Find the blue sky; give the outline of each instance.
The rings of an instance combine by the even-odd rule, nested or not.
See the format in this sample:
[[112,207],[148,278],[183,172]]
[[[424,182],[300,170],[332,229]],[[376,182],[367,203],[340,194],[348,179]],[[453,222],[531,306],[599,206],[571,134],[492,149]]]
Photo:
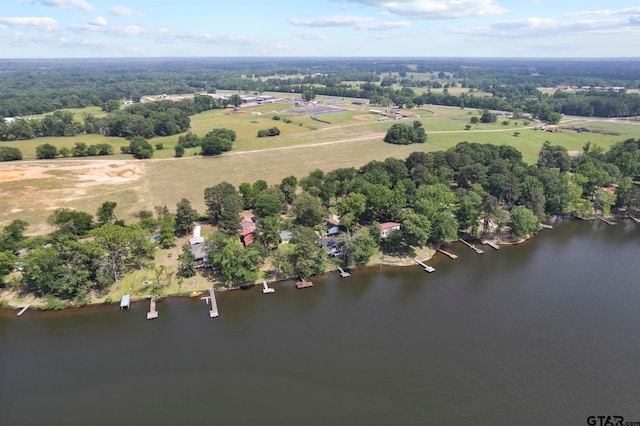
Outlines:
[[422,57],[640,57],[640,7],[638,1],[546,0],[299,0],[255,1],[211,0],[205,1],[141,0],[114,1],[102,0],[3,0],[0,10],[0,58],[28,58],[254,56]]

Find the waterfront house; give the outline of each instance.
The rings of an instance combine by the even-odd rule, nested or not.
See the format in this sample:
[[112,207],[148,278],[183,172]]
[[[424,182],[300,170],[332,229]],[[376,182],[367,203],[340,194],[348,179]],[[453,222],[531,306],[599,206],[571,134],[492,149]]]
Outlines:
[[381,238],[387,238],[390,233],[394,230],[398,230],[398,232],[401,228],[401,224],[400,223],[392,222],[387,222],[379,224],[380,230]]

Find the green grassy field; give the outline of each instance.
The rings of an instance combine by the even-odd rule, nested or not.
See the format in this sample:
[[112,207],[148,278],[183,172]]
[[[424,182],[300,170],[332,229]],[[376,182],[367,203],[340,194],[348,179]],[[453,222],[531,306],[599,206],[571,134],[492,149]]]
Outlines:
[[[353,120],[352,115],[368,113],[361,111],[338,112],[319,116],[333,124],[314,122],[310,117],[283,112],[291,106],[274,105],[262,111],[263,115],[231,114],[221,110],[210,111],[192,117],[192,132],[202,135],[214,128],[224,127],[233,129],[239,135],[232,151],[219,156],[206,158],[195,156],[199,148],[188,149],[185,157],[176,160],[173,149],[179,135],[149,140],[152,144],[163,142],[166,148],[155,152],[152,160],[134,160],[128,155],[45,161],[0,163],[0,192],[4,200],[0,205],[0,227],[15,219],[24,219],[31,223],[29,234],[48,232],[46,219],[54,208],[66,207],[94,213],[102,202],[108,200],[118,202],[116,214],[127,221],[133,221],[135,212],[165,205],[174,211],[176,202],[186,196],[199,211],[204,211],[203,190],[224,180],[236,185],[263,179],[272,184],[291,174],[300,178],[317,168],[327,171],[342,167],[359,167],[372,160],[383,160],[389,157],[404,159],[413,151],[430,151],[447,149],[462,141],[513,145],[521,151],[526,162],[535,163],[540,148],[545,141],[564,146],[571,151],[580,151],[586,142],[607,148],[614,142],[640,137],[640,129],[637,125],[571,118],[566,125],[575,126],[581,125],[617,134],[579,133],[569,130],[553,133],[525,127],[523,120],[507,120],[508,126],[502,125],[502,118],[497,123],[472,125],[470,130],[464,129],[471,116],[479,114],[477,110],[429,106],[415,111],[420,117],[399,121],[410,125],[415,118],[422,122],[428,134],[427,143],[402,146],[386,144],[382,140],[387,129],[398,121],[391,119],[379,122],[376,115],[369,121]],[[78,140],[88,144],[111,143],[117,153],[127,140],[87,134],[81,137],[61,138],[42,138],[3,144],[20,147],[26,160],[34,158],[36,145],[43,143],[72,147]],[[257,139],[257,130],[274,126],[281,130],[281,136]],[[289,124],[270,118],[275,114],[293,121]],[[22,176],[9,180],[11,174]]]

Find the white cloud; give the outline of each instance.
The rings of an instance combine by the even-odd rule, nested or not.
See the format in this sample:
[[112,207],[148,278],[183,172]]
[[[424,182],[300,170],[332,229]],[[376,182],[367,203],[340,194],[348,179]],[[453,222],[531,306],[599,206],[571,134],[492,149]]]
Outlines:
[[551,19],[536,18],[532,17],[513,21],[493,24],[491,27],[497,30],[503,30],[512,31],[516,33],[546,33],[569,32],[583,32],[614,28],[618,28],[625,25],[629,21],[623,20],[588,20],[568,22]]
[[407,21],[397,21],[393,22],[374,23],[367,26],[366,29],[374,31],[385,31],[408,27],[412,24]]
[[136,15],[136,12],[130,8],[120,5],[114,5],[111,10],[111,14],[122,17],[131,16]]
[[497,4],[496,0],[408,0],[404,1],[394,0],[346,0],[352,2],[370,6],[383,8],[392,14],[404,16],[417,19],[450,19],[501,14],[507,11]]
[[16,26],[33,28],[41,31],[50,32],[57,30],[59,27],[58,22],[54,18],[46,17],[0,17],[0,23],[9,26]]
[[452,29],[451,32],[463,33],[478,36],[505,38],[542,37],[558,37],[563,35],[576,34],[582,34],[610,32],[614,31],[619,32],[629,31],[631,26],[637,25],[633,17],[625,19],[593,20],[580,20],[570,21],[545,18],[531,17],[512,21],[495,23],[488,27],[471,29]]
[[640,7],[634,7],[632,8],[628,8],[615,10],[611,10],[607,9],[595,11],[582,11],[578,12],[568,13],[567,16],[600,16],[621,15],[636,14],[640,14]]
[[142,28],[134,25],[121,27],[94,24],[92,20],[92,24],[74,24],[67,26],[70,30],[77,33],[92,32],[101,33],[114,36],[139,36],[148,33]]
[[293,17],[288,20],[291,24],[299,26],[318,27],[352,27],[359,30],[366,30],[383,31],[396,29],[410,26],[410,23],[406,21],[394,22],[375,22],[374,18],[369,17],[349,16],[329,16],[331,17],[313,18],[297,18]]
[[90,21],[90,24],[93,25],[97,26],[104,27],[108,25],[108,23],[106,19],[100,16],[97,17]]
[[372,22],[373,18],[366,17],[346,16],[329,16],[331,17],[315,18],[297,18],[293,17],[288,20],[291,24],[300,26],[319,27],[362,27]]
[[30,3],[39,3],[43,5],[48,6],[60,8],[76,8],[88,11],[93,9],[93,6],[84,0],[26,0]]
[[324,34],[318,31],[306,31],[304,32],[298,32],[293,34],[302,39],[309,40],[319,40],[327,38]]

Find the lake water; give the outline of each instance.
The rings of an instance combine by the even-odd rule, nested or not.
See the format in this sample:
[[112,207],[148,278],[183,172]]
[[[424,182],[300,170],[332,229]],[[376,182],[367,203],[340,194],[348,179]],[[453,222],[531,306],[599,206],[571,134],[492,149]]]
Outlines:
[[0,424],[186,424],[245,425],[510,424],[587,424],[588,415],[621,415],[628,421],[640,421],[640,225],[624,221],[616,225],[565,221],[521,245],[494,250],[487,247],[481,256],[456,243],[451,249],[460,256],[455,261],[438,254],[430,263],[437,271],[428,275],[420,267],[353,269],[351,278],[343,279],[335,272],[314,280],[315,287],[297,291],[291,283],[275,284],[276,294],[263,295],[260,288],[216,294],[221,318],[209,319],[207,306],[197,298],[166,299],[158,304],[159,319],[146,321],[147,303],[136,303],[126,312],[113,305],[60,312],[27,312],[18,319],[13,311],[0,311]]

